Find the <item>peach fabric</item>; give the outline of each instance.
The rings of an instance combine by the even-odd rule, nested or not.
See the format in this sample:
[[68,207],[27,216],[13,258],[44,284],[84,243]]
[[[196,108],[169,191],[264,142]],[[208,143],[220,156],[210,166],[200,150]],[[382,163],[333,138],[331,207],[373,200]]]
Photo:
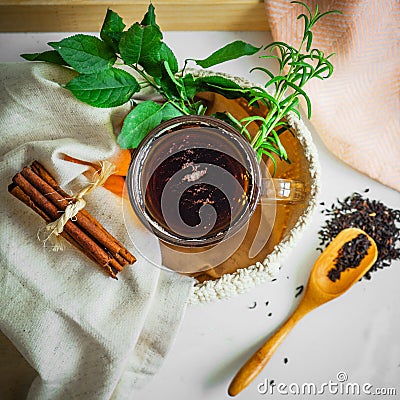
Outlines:
[[[334,75],[326,81],[312,80],[307,84],[306,89],[310,96],[313,107],[312,122],[327,147],[339,158],[351,166],[386,185],[400,191],[400,1],[396,0],[319,0],[318,4],[321,11],[336,9],[342,11],[343,15],[331,14],[318,21],[313,30],[314,36],[313,47],[321,49],[326,55],[333,52]],[[304,22],[296,18],[305,9],[300,5],[291,3],[287,0],[265,0],[265,7],[274,40],[279,40],[297,46],[302,38]],[[305,2],[313,11],[317,2],[306,0]]]

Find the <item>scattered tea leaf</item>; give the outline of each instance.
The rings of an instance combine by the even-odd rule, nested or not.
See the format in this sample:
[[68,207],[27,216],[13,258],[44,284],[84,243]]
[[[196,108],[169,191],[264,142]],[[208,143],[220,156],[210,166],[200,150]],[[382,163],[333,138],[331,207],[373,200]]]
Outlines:
[[364,230],[376,243],[378,250],[378,256],[376,261],[363,278],[370,279],[373,271],[390,266],[392,261],[400,259],[400,210],[388,207],[380,201],[371,199],[364,197],[359,193],[354,193],[341,200],[338,199],[336,204],[332,203],[331,207],[323,210],[327,218],[324,224],[319,232],[320,246],[327,246],[338,233],[345,228],[354,227]]
[[253,304],[247,308],[252,309],[253,309],[257,306],[257,302],[253,302]]
[[341,275],[345,271],[350,268],[357,268],[361,262],[367,254],[370,247],[371,247],[371,243],[367,236],[363,234],[359,234],[358,236],[347,242],[339,249],[338,254],[334,261],[334,267],[329,270],[327,275],[330,280],[334,282],[340,279]]
[[295,298],[296,298],[301,295],[304,289],[304,287],[305,286],[301,285],[297,287],[296,290]]

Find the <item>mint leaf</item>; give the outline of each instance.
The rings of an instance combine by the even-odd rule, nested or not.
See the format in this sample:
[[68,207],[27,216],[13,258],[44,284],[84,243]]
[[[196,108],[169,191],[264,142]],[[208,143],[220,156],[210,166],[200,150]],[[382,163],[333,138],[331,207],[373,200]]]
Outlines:
[[170,103],[165,103],[162,107],[161,112],[162,110],[162,121],[170,120],[171,119],[182,115],[184,114]]
[[73,93],[75,97],[84,102],[93,106],[102,108],[119,106],[127,102],[135,92],[140,91],[140,86],[134,77],[125,71],[115,68],[111,68],[106,70],[101,71],[91,74],[83,74],[78,76],[67,83],[65,87]]
[[41,53],[23,54],[19,55],[23,58],[29,61],[42,61],[49,62],[54,64],[63,65],[67,66],[68,65],[65,61],[59,54],[58,52],[54,50],[49,50],[51,51],[46,51]]
[[185,88],[186,94],[188,99],[193,99],[196,94],[198,91],[198,86],[192,74],[187,74],[182,78],[182,82]]
[[143,38],[143,29],[139,23],[134,23],[128,30],[122,33],[121,39],[119,43],[119,50],[121,57],[126,64],[137,64],[140,58]]
[[160,59],[163,61],[167,61],[170,68],[171,72],[175,73],[178,72],[179,66],[178,67],[178,62],[174,54],[170,48],[164,43],[162,41],[160,51]]
[[167,98],[169,99],[176,98],[174,99],[179,99],[180,94],[175,84],[171,79],[167,72],[166,71],[164,66],[162,66],[162,70],[161,77],[155,77],[154,80],[157,85],[161,88],[160,92]]
[[159,28],[150,25],[142,27],[140,24],[136,23],[130,27],[128,31],[123,32],[119,45],[120,54],[124,62],[128,64],[139,64],[152,76],[161,76],[161,60],[160,55],[162,34]]
[[48,44],[55,49],[66,62],[78,72],[89,74],[106,69],[112,66],[116,60],[116,56],[112,49],[104,42],[93,36],[78,34],[64,39],[59,42],[49,42]]
[[161,123],[162,117],[161,105],[158,104],[152,101],[147,101],[138,104],[125,118],[121,132],[117,140],[120,147],[124,149],[131,148],[136,148],[148,133],[158,125]]
[[110,9],[108,9],[100,32],[100,36],[105,43],[106,43],[116,51],[118,51],[118,45],[123,31],[126,25],[123,22],[122,18],[116,13]]
[[141,25],[145,26],[149,26],[151,25],[156,27],[159,29],[160,29],[156,22],[155,10],[154,6],[150,3],[148,7],[148,10],[144,16],[142,22],[141,20]]
[[220,94],[229,99],[234,99],[242,97],[250,101],[249,92],[247,89],[243,89],[240,85],[229,79],[221,76],[207,76],[195,79],[196,89],[197,87],[197,92],[206,91],[211,91]]
[[241,41],[235,41],[218,50],[205,59],[201,60],[194,60],[196,64],[204,68],[208,68],[215,65],[228,61],[239,58],[243,56],[247,56],[252,55],[258,52],[262,47],[256,47],[248,43]]

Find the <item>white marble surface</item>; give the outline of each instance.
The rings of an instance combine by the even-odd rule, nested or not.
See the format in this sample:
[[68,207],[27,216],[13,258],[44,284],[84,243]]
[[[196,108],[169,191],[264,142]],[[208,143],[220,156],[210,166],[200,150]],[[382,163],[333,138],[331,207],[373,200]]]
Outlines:
[[[276,383],[293,384],[313,383],[319,386],[330,381],[337,382],[337,373],[345,372],[350,383],[365,384],[372,384],[371,392],[378,388],[394,387],[400,395],[400,311],[399,302],[400,262],[396,261],[391,267],[374,274],[371,281],[362,281],[342,297],[317,309],[303,319],[285,341],[260,375],[238,398],[245,399],[279,398],[294,399],[309,399],[313,398],[334,399],[372,398],[366,394],[352,396],[339,394],[330,394],[327,387],[324,395],[280,395],[275,387],[274,395],[258,393],[258,386],[266,379],[273,379]],[[163,399],[168,400],[221,400],[229,397],[226,390],[235,372],[253,352],[285,319],[298,303],[299,297],[295,298],[296,288],[306,283],[311,266],[319,254],[315,249],[318,245],[317,233],[324,220],[320,212],[315,212],[312,222],[292,252],[287,257],[277,281],[262,285],[248,293],[226,301],[189,307],[173,348],[157,376],[133,398],[143,400]],[[368,197],[382,201],[390,207],[400,208],[400,194],[351,169],[331,155],[326,149],[315,131],[310,127],[318,149],[322,168],[322,188],[320,197],[327,205],[354,192],[369,188]],[[272,39],[266,32],[166,32],[165,39],[182,61],[187,56],[200,58],[209,54],[220,46],[239,38],[255,44],[266,44]],[[29,34],[0,34],[0,61],[20,61],[19,53],[43,51],[47,42],[67,36],[63,33]],[[218,70],[257,81],[263,77],[247,72],[257,63],[257,56],[219,66]],[[399,397],[382,395],[373,397],[392,399]]]

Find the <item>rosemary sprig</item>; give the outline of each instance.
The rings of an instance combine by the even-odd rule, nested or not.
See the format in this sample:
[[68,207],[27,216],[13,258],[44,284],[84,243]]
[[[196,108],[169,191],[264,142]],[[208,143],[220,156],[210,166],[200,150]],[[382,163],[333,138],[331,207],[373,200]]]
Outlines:
[[[288,124],[282,119],[291,111],[301,118],[298,107],[300,96],[305,99],[307,106],[307,116],[311,119],[311,101],[303,88],[310,79],[315,78],[323,80],[329,78],[333,72],[333,65],[329,60],[334,54],[326,56],[320,49],[311,49],[313,37],[312,28],[321,18],[329,14],[342,12],[335,10],[320,13],[317,5],[314,14],[305,3],[298,1],[291,1],[305,7],[307,14],[303,13],[299,15],[298,19],[304,18],[304,33],[300,45],[297,49],[286,43],[278,41],[272,43],[263,48],[270,53],[259,57],[263,59],[272,59],[277,61],[279,65],[279,72],[276,76],[268,68],[257,66],[250,71],[258,70],[266,74],[269,79],[263,87],[254,87],[249,89],[250,100],[249,105],[262,103],[268,108],[267,116],[252,116],[244,118],[240,121],[240,131],[246,138],[250,137],[247,127],[254,122],[259,125],[258,131],[250,142],[256,153],[259,160],[265,155],[271,158],[276,169],[275,155],[283,160],[288,161],[287,153],[279,138],[280,133],[286,130]],[[238,126],[238,121],[228,115],[234,125]],[[272,86],[274,90],[272,95],[268,90]],[[271,53],[277,50],[277,55]]]

